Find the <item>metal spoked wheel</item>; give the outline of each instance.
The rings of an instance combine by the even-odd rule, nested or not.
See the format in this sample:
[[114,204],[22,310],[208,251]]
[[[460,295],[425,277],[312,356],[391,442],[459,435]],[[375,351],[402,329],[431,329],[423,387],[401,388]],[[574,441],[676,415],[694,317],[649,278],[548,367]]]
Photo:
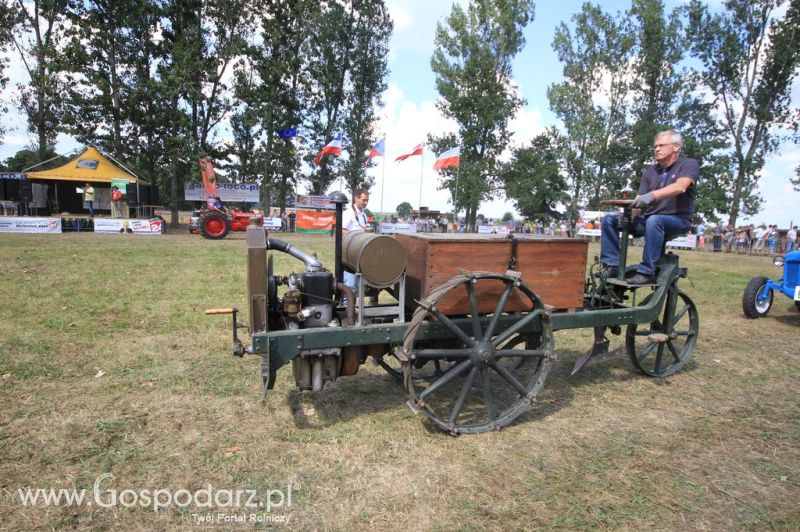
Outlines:
[[[674,294],[668,294],[662,317],[648,324],[632,324],[627,327],[626,336],[626,349],[632,363],[644,374],[655,377],[666,377],[678,371],[690,359],[698,339],[699,327],[699,314],[693,301],[682,291],[673,288]],[[643,299],[642,304],[646,304],[652,296],[652,294]]]
[[[515,276],[484,272],[464,272],[433,292],[415,312],[404,340],[403,353],[408,359],[403,364],[406,386],[410,394],[409,406],[416,412],[422,411],[434,425],[453,434],[471,434],[500,429],[508,425],[534,402],[544,384],[554,358],[554,340],[549,315],[539,298]],[[454,296],[466,299],[472,312],[465,317],[471,321],[465,331],[437,308],[437,303]],[[447,346],[433,346],[419,333],[423,321],[430,326],[440,326],[454,337]],[[482,311],[488,301],[479,302],[479,294],[499,294],[490,298],[492,311]],[[506,311],[512,301],[516,309],[522,302],[527,310],[513,314]],[[431,377],[429,368],[438,364],[440,370]]]

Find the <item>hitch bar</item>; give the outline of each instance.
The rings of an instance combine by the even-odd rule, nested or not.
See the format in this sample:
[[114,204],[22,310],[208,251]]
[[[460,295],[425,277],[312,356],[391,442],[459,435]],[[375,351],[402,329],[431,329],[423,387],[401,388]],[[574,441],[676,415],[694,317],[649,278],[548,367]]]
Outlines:
[[237,328],[246,326],[240,325],[237,321],[237,317],[238,309],[234,307],[230,307],[228,308],[218,308],[206,309],[205,314],[209,316],[214,315],[232,315],[233,354],[234,356],[243,357],[245,353],[245,348],[238,336]]

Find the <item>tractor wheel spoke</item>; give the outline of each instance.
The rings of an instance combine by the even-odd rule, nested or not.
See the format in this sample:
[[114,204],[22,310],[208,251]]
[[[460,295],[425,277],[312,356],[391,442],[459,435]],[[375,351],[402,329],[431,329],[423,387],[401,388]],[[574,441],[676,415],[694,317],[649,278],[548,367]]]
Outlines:
[[431,309],[431,313],[451,332],[458,338],[466,344],[470,346],[476,345],[476,341],[468,336],[444,314],[437,309]]
[[537,310],[527,314],[521,319],[516,322],[492,340],[493,346],[497,347],[520,330],[528,325],[532,321],[541,316],[541,311]]
[[677,313],[676,314],[672,321],[673,326],[680,321],[683,316],[687,313],[691,306],[687,304]]
[[514,282],[508,281],[507,282],[505,289],[499,300],[491,320],[483,337],[486,338],[491,338],[493,335],[502,312],[505,307],[511,291],[514,286]]
[[659,372],[661,368],[661,364],[663,353],[663,343],[658,343],[658,347],[654,365],[654,373],[658,373]]
[[639,362],[642,362],[649,354],[656,345],[659,345],[655,342],[649,342],[648,345],[643,348],[641,353],[638,358]]
[[466,380],[463,385],[457,400],[454,406],[449,419],[449,424],[454,424],[462,410],[467,396],[473,384],[476,375],[478,371],[478,367],[473,366]]
[[675,359],[675,362],[680,362],[680,356],[676,349],[675,348],[671,340],[668,340],[666,343],[669,350],[672,354],[674,359]]
[[425,349],[416,351],[411,354],[417,359],[445,358],[463,359],[469,357],[472,349],[458,349],[446,348],[444,349]]
[[528,395],[528,390],[507,370],[502,366],[495,363],[490,364],[494,370],[501,376],[524,397]]
[[472,364],[470,360],[464,360],[448,371],[440,378],[427,388],[420,393],[420,398],[424,399],[449,382],[460,374]]
[[504,349],[494,351],[497,358],[510,357],[543,357],[548,356],[546,352],[542,350],[524,350]]
[[496,418],[495,410],[493,402],[493,397],[487,368],[483,367],[480,369],[484,400],[487,407],[489,420],[493,422]]
[[481,326],[478,305],[477,296],[475,292],[475,288],[471,280],[470,280],[465,283],[466,291],[467,291],[470,303],[472,328],[473,328],[473,335],[476,341],[481,341],[483,337],[482,336]]

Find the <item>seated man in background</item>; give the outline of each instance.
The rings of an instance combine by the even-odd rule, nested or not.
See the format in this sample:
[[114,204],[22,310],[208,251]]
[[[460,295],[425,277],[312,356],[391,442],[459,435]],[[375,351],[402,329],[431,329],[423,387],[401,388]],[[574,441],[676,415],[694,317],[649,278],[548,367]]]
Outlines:
[[[637,285],[648,284],[653,281],[656,264],[660,257],[664,243],[668,237],[686,232],[690,229],[694,208],[697,181],[699,177],[699,166],[697,160],[679,157],[683,139],[680,134],[672,129],[657,133],[653,146],[656,163],[645,170],[633,205],[634,209],[648,208],[645,215],[640,215],[635,211],[630,233],[635,237],[645,236],[645,243],[641,262],[636,269],[636,275],[628,280],[628,284]],[[606,267],[603,274],[615,278],[618,273],[620,246],[619,222],[621,214],[607,215],[602,218],[601,261]]]

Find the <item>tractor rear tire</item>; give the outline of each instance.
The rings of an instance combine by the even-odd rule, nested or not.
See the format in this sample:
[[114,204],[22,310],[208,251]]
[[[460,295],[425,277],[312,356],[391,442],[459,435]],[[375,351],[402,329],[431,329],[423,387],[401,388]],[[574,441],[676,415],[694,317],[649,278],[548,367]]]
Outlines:
[[223,239],[227,236],[231,229],[231,224],[227,216],[221,212],[213,211],[208,211],[202,215],[199,221],[200,232],[203,237],[209,239]]
[[764,276],[758,276],[751,279],[744,290],[742,302],[743,311],[746,317],[753,319],[765,317],[768,313],[771,307],[773,299],[773,291],[770,289],[765,300],[759,302],[758,298],[766,288],[766,285],[769,279]]

